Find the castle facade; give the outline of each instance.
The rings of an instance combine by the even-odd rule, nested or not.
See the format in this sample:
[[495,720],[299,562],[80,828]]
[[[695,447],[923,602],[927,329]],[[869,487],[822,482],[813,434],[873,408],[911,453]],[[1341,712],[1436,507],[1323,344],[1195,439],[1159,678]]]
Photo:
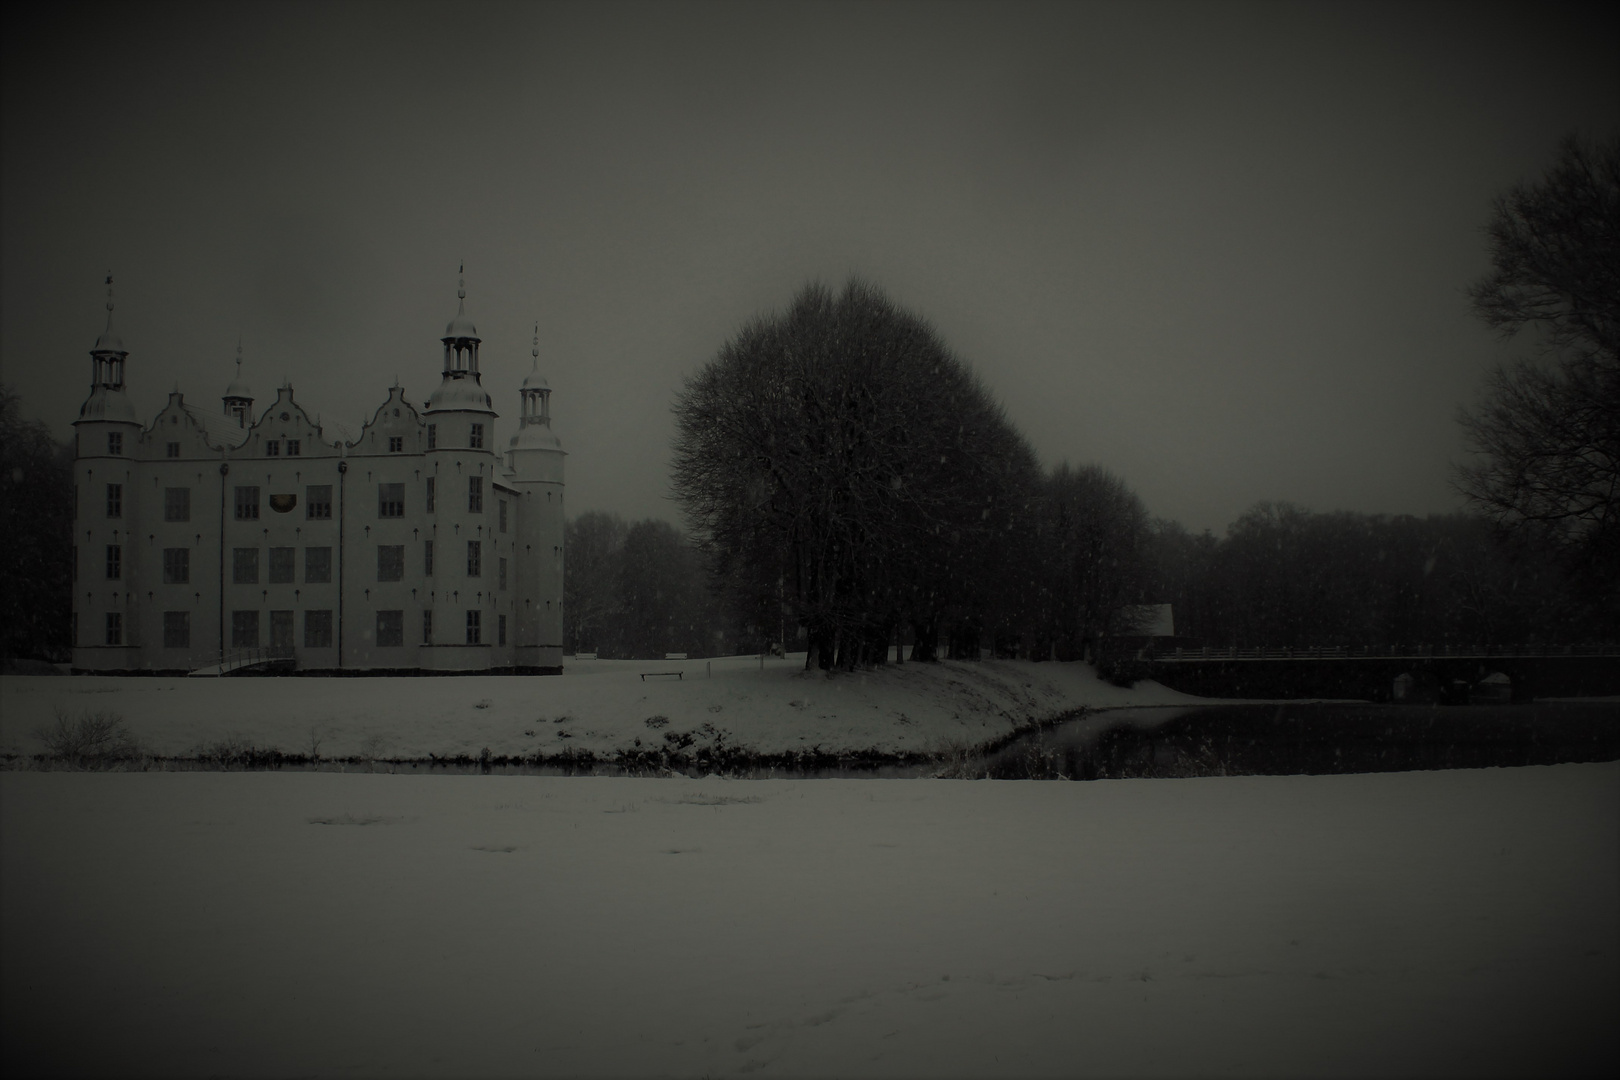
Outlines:
[[353,442],[329,439],[285,386],[259,411],[239,372],[214,411],[189,404],[177,390],[151,424],[143,427],[125,393],[126,349],[113,331],[109,276],[108,325],[92,350],[92,387],[76,421],[73,630],[75,672],[207,672],[271,657],[307,673],[556,673],[562,664],[564,450],[551,428],[549,388],[538,372],[538,332],[533,347],[534,368],[518,389],[520,421],[504,449],[497,449],[493,401],[480,382],[478,332],[462,305],[444,333],[441,384],[420,410],[395,385]]

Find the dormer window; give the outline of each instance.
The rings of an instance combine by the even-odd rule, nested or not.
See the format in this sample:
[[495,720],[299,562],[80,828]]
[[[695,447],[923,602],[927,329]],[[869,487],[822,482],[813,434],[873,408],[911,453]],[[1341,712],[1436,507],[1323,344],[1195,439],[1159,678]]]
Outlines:
[[388,438],[388,449],[390,453],[398,453],[403,451],[403,437],[399,436],[393,436]]
[[178,442],[170,442],[166,444],[166,456],[169,458],[179,458],[181,455],[181,444]]
[[265,456],[279,456],[280,444],[278,440],[270,440],[265,443]]
[[287,456],[300,456],[300,440],[290,439],[286,441],[286,450]]

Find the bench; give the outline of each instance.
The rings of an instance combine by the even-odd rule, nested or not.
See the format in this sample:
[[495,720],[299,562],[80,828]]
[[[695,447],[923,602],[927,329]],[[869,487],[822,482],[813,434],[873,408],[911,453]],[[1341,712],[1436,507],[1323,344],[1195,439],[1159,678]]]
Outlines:
[[683,671],[669,671],[667,672],[657,672],[641,673],[641,680],[644,681],[650,675],[656,677],[660,677],[673,675],[679,679],[683,679]]

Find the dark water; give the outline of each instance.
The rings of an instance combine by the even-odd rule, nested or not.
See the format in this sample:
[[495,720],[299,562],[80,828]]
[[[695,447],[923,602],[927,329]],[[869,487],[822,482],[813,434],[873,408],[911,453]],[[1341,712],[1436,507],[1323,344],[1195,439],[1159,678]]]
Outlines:
[[[1535,765],[1620,760],[1620,703],[1558,702],[1464,706],[1340,704],[1235,705],[1126,709],[1089,714],[1017,737],[989,754],[957,754],[902,761],[879,759],[764,760],[743,755],[711,760],[580,761],[565,763],[506,760],[290,762],[256,766],[301,771],[582,776],[726,775],[741,778],[910,778],[931,776],[1010,779],[1089,779],[1353,773]],[[168,768],[211,768],[207,762],[173,762]]]
[[1120,710],[1095,714],[1043,731],[1025,735],[983,759],[982,775],[1001,778],[1107,778],[1322,774],[1537,765],[1620,760],[1620,703],[1558,702],[1469,706],[1283,704]]

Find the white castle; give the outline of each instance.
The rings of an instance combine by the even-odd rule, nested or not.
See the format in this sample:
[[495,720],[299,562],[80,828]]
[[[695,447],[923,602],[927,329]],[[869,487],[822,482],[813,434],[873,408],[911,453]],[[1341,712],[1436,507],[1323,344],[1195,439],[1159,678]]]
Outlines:
[[84,672],[184,672],[225,668],[273,656],[305,672],[556,673],[562,664],[564,450],[550,427],[549,388],[540,374],[537,327],[531,372],[519,387],[520,425],[501,454],[496,451],[492,401],[479,380],[479,333],[465,313],[464,280],[457,314],[444,331],[442,382],[420,413],[396,384],[354,441],[329,440],[285,386],[257,417],[239,367],[218,412],[196,408],[176,390],[150,426],[142,427],[125,392],[126,349],[113,331],[110,274],[107,329],[94,345],[92,389],[76,420],[73,667]]

